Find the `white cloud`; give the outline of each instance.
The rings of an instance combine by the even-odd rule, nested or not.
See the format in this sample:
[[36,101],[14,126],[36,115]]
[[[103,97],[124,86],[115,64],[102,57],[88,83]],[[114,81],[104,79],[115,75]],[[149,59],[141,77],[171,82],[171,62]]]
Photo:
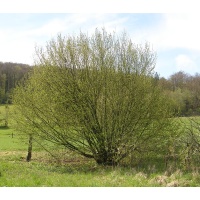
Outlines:
[[123,24],[127,19],[126,17],[120,18],[118,18],[116,14],[85,14],[81,13],[83,14],[69,14],[71,15],[66,14],[66,16],[62,18],[57,18],[53,19],[46,24],[43,25],[34,29],[27,30],[22,32],[22,35],[31,37],[46,36],[48,41],[49,36],[53,37],[54,36],[58,34],[56,33],[77,33],[81,30],[85,31],[89,33],[93,33],[96,27],[97,28],[105,27],[108,32],[116,30],[120,31],[124,28],[122,28]]
[[192,14],[193,13],[188,13],[186,14],[163,14],[163,22],[157,27],[152,27],[152,28],[149,32],[149,36],[147,35],[148,39],[156,48],[157,49],[161,49],[161,50],[165,49],[174,48],[185,48],[193,50],[197,50],[200,51],[200,46],[198,42],[199,41],[200,29],[198,26],[200,17],[200,13]]
[[60,32],[66,29],[65,25],[63,21],[58,19],[55,19],[46,24],[41,27],[31,30],[24,32],[23,33],[24,35],[29,36],[50,36],[58,33],[59,32]]
[[197,66],[194,60],[189,57],[188,55],[181,54],[179,55],[175,58],[176,63],[176,67],[177,71],[184,71],[192,73],[197,72]]
[[0,52],[0,60],[4,62],[10,62],[8,61],[16,62],[20,62],[30,64],[34,63],[32,58],[34,53],[34,48],[36,44],[40,46],[41,45],[45,45],[46,41],[49,41],[52,37],[56,37],[57,33],[68,34],[76,34],[80,32],[80,30],[84,32],[93,33],[96,27],[100,27],[98,28],[105,27],[107,31],[111,32],[117,29],[118,31],[123,29],[123,24],[128,19],[124,17],[119,19],[117,14],[87,14],[81,13],[83,14],[67,14],[62,16],[64,17],[57,16],[49,21],[35,28],[28,28],[28,26],[21,30],[20,29],[16,30],[15,28],[11,27],[5,30],[5,29],[0,30],[0,41],[1,45]]
[[0,52],[0,61],[7,62],[15,62],[29,64],[33,64],[33,59],[34,43],[29,43],[31,42],[25,39],[24,38],[23,42],[20,40],[13,40],[6,44],[1,45]]
[[90,33],[94,32],[95,28],[100,28],[104,27],[105,28],[107,32],[111,32],[112,33],[113,31],[118,32],[122,32],[124,28],[124,25],[128,19],[127,17],[123,17],[121,18],[117,17],[117,15],[116,14],[110,15],[110,18],[109,15],[103,14],[105,15],[100,14],[102,15],[97,15],[96,18],[96,23],[92,26],[90,27],[89,31]]

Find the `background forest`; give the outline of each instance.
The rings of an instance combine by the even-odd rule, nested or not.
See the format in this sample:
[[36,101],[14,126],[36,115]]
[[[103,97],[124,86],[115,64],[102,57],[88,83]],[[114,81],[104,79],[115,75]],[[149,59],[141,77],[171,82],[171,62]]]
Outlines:
[[0,62],[0,104],[12,103],[11,98],[10,100],[10,95],[13,90],[17,84],[18,81],[22,79],[25,75],[31,69],[29,65],[16,63],[6,62],[7,63]]

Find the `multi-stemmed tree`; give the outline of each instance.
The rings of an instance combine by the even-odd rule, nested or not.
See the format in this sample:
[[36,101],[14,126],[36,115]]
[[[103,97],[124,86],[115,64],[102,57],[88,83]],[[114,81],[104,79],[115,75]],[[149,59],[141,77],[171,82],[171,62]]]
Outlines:
[[46,47],[37,49],[37,61],[33,71],[30,75],[28,79],[15,90],[14,101],[16,105],[17,119],[17,127],[21,132],[26,133],[32,137],[38,137],[63,146],[84,156],[95,159],[98,164],[112,165],[117,163],[124,158],[135,151],[142,152],[146,150],[150,151],[156,149],[156,145],[160,146],[167,135],[165,131],[170,122],[170,113],[168,105],[164,98],[161,94],[155,80],[153,71],[155,64],[155,54],[150,48],[148,44],[144,46],[136,45],[128,38],[126,34],[119,35],[107,33],[105,29],[100,32],[97,28],[95,32],[92,36],[81,33],[76,37],[62,37],[61,35],[47,43]]

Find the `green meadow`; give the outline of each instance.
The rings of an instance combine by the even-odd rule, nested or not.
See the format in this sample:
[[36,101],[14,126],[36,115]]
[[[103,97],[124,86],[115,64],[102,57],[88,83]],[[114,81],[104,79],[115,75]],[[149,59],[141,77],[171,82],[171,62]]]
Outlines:
[[[149,162],[149,164],[128,166],[118,166],[114,167],[110,166],[98,166],[93,160],[84,158],[66,150],[56,148],[54,152],[58,155],[61,155],[59,160],[54,159],[50,154],[36,144],[33,144],[33,154],[31,162],[26,162],[27,148],[27,141],[21,138],[12,127],[12,122],[7,128],[2,124],[0,131],[0,186],[14,187],[15,186],[21,187],[42,186],[47,187],[51,186],[58,187],[83,187],[140,187],[153,186],[157,187],[176,186],[200,186],[200,176],[198,170],[186,171],[182,169],[174,168],[168,168],[164,167],[164,161],[161,159],[154,162]],[[5,119],[5,106],[0,106],[1,119]],[[12,106],[8,109],[12,110]],[[185,117],[184,120],[188,120]]]

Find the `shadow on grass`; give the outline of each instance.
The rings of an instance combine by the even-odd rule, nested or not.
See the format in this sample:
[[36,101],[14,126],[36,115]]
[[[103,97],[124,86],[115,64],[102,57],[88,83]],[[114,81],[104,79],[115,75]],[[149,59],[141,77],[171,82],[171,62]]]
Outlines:
[[0,130],[8,130],[10,128],[7,126],[0,126]]
[[[162,160],[154,160],[156,161],[150,163],[146,162],[145,164],[145,162],[139,165],[127,165],[121,164],[117,166],[109,166],[99,165],[93,160],[89,160],[86,162],[70,162],[62,164],[52,164],[47,170],[49,171],[58,173],[63,174],[77,174],[81,173],[88,174],[99,174],[103,175],[111,173],[114,171],[118,171],[117,172],[122,175],[125,174],[133,175],[138,173],[139,172],[146,174],[148,177],[152,174],[162,174],[166,171],[166,167],[165,166],[161,161]],[[176,170],[175,168],[174,171]]]
[[[112,173],[116,172],[122,175],[125,174],[133,175],[139,173],[144,173],[148,178],[153,174],[163,174],[167,171],[169,175],[176,171],[178,166],[176,168],[173,162],[168,166],[166,168],[163,158],[157,158],[153,157],[145,158],[133,164],[123,163],[117,166],[109,166],[99,165],[93,160],[80,157],[75,157],[71,156],[65,159],[59,161],[55,160],[50,156],[45,155],[38,153],[32,160],[29,165],[34,167],[40,170],[40,169],[51,172],[55,172],[59,174],[91,174],[93,175],[98,174],[103,175]],[[20,155],[15,156],[5,158],[5,159],[14,161],[22,163],[27,163],[25,157]]]

